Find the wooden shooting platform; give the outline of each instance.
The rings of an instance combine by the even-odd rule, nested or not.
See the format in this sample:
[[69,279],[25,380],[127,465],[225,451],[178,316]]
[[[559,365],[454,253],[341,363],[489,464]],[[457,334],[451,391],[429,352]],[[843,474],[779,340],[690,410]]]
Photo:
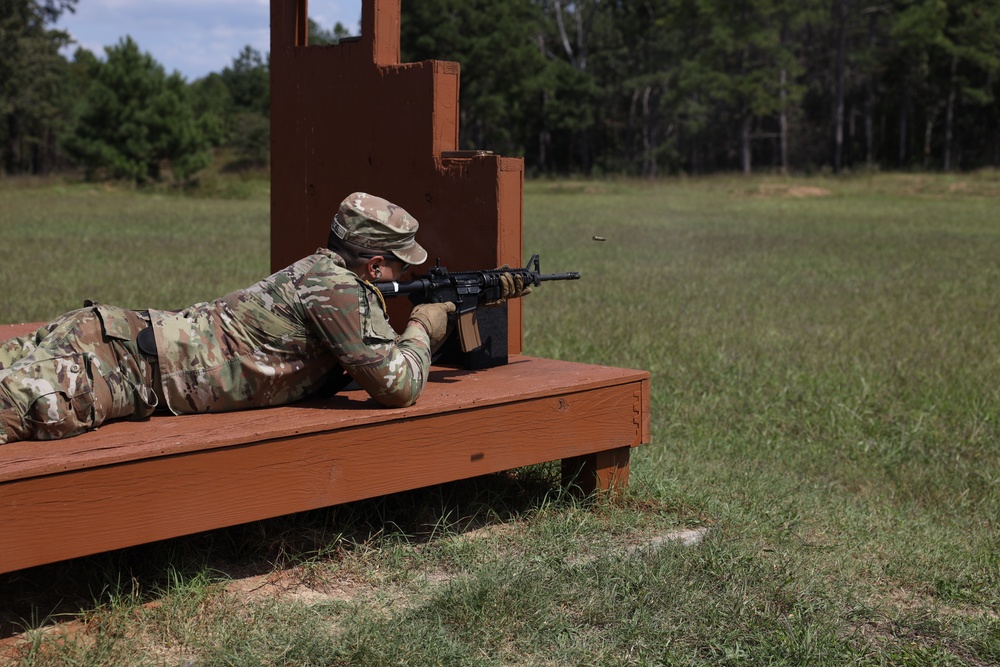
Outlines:
[[[521,303],[514,304],[509,315],[509,364],[477,371],[435,366],[416,405],[402,409],[381,409],[363,391],[347,391],[331,399],[237,413],[154,417],[142,422],[116,422],[78,437],[56,442],[27,441],[0,446],[0,573],[74,557],[560,459],[564,470],[584,492],[620,488],[627,484],[631,448],[650,441],[648,372],[522,357]],[[454,63],[399,64],[399,0],[365,0],[361,39],[332,47],[310,47],[305,44],[306,1],[272,0],[272,265],[278,269],[324,244],[329,223],[340,201],[353,190],[370,191],[405,206],[421,223],[419,238],[432,255],[454,270],[521,264],[523,161],[480,153],[450,153],[457,149],[458,65]],[[0,340],[28,333],[39,325],[0,325]],[[406,304],[400,304],[393,317],[405,317]]]

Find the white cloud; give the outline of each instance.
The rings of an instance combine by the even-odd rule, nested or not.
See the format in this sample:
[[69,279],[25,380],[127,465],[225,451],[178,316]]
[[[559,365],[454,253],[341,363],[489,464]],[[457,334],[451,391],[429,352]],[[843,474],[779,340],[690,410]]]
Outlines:
[[[116,45],[125,35],[130,35],[142,51],[150,53],[168,72],[179,71],[190,81],[227,67],[247,43],[263,54],[270,50],[270,0],[162,0],[156,3],[145,0],[79,0],[75,13],[65,13],[55,27],[68,31],[77,42],[64,51],[69,56],[78,47],[87,48],[103,60],[105,47]],[[339,21],[353,32],[357,33],[361,10],[361,0],[309,0],[310,17],[325,28],[331,28]]]

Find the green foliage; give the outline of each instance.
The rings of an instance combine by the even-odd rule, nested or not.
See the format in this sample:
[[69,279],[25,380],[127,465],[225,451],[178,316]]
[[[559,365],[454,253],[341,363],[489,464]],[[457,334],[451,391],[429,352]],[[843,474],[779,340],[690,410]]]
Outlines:
[[115,46],[106,48],[107,61],[93,64],[90,84],[75,133],[66,140],[66,150],[94,176],[105,171],[110,177],[143,183],[161,179],[161,166],[167,163],[176,179],[184,180],[209,163],[211,158],[201,123],[195,118],[186,83],[178,72],[167,76],[162,67],[149,54],[143,53],[129,36]]
[[269,115],[270,95],[269,65],[261,53],[247,44],[239,55],[234,59],[231,66],[225,68],[220,76],[228,91],[232,105],[237,110],[257,113],[265,117]]
[[[1000,73],[1000,5],[966,0],[948,3],[948,22],[944,29],[944,38],[940,46],[948,57],[942,58],[940,65],[949,65],[947,72],[950,93],[954,92],[958,104],[984,109],[997,100],[997,92],[992,83]],[[967,119],[971,114],[958,112],[957,117]],[[967,130],[976,131],[972,126]]]
[[250,45],[246,45],[229,67],[224,68],[221,74],[211,74],[193,84],[196,106],[209,129],[213,145],[232,148],[237,158],[236,167],[254,167],[265,166],[269,160],[270,140],[269,112],[270,102],[270,78],[268,60]]
[[229,89],[221,75],[213,73],[192,83],[190,89],[193,112],[202,124],[205,136],[212,146],[223,146],[228,142],[231,132],[228,120],[232,112],[233,103]]
[[[552,0],[425,0],[402,3],[402,61],[453,60],[462,64],[459,146],[525,157],[529,174],[620,173],[652,178],[664,174],[764,170],[878,169],[888,167],[954,170],[1000,164],[1000,114],[995,113],[1000,85],[1000,4],[975,0],[896,0],[868,4],[847,0],[619,0],[615,2]],[[142,169],[111,154],[129,153],[121,134],[112,153],[96,148],[90,135],[71,140],[78,119],[93,120],[84,106],[97,59],[83,51],[69,63],[58,53],[69,37],[48,27],[62,11],[72,10],[75,0],[1,0],[0,5],[0,159],[5,173],[42,173],[66,167],[65,140],[73,145],[91,174],[132,174]],[[209,146],[229,149],[244,166],[267,164],[265,127],[269,114],[269,56],[246,45],[223,70],[186,86],[195,121],[188,137],[198,133]],[[326,28],[309,19],[309,43],[314,46],[335,45],[350,34],[342,24]],[[179,172],[187,174],[204,160],[177,159]]]
[[343,39],[351,36],[349,30],[338,21],[333,28],[329,30],[323,28],[310,17],[308,20],[308,45],[313,46],[336,45]]
[[539,108],[543,86],[541,82],[546,65],[535,41],[537,18],[529,0],[498,2],[487,0],[429,0],[431,1],[402,3],[403,15],[401,33],[404,61],[441,60],[460,61],[462,68],[460,147],[486,149],[505,154],[524,155],[526,148],[525,136],[529,132]]
[[864,5],[849,0],[792,2],[788,0],[622,0],[618,2],[539,0],[481,4],[439,1],[403,4],[403,50],[405,59],[446,58],[462,64],[462,145],[525,155],[530,172],[624,172],[652,177],[664,172],[770,168],[810,170],[826,165],[871,168],[877,164],[949,169],[996,164],[1000,156],[1000,120],[992,106],[997,96],[1000,20],[995,3],[923,0]]
[[75,0],[47,0],[43,3],[26,0],[0,0],[0,169],[6,173],[45,173],[60,165],[61,159],[58,148],[58,138],[68,122],[73,96],[66,93],[71,90],[68,64],[58,52],[70,39],[65,32],[46,28],[65,11],[72,11]]
[[896,13],[890,34],[902,50],[917,58],[927,58],[929,46],[941,44],[948,13],[946,5],[938,0],[919,0],[919,1],[902,3]]
[[234,123],[234,137],[230,144],[234,148],[239,159],[248,166],[266,166],[269,158],[270,148],[270,124],[268,118],[259,114],[243,112],[236,115]]

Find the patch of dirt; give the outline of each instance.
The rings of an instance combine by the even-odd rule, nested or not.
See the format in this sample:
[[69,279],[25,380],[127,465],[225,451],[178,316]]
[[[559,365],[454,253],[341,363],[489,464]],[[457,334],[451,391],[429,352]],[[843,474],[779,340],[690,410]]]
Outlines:
[[268,598],[275,599],[290,599],[309,604],[334,601],[347,602],[358,598],[372,590],[370,585],[345,578],[334,580],[327,578],[318,579],[307,572],[302,565],[292,568],[230,581],[226,585],[226,591],[238,597],[249,600]]
[[833,193],[826,188],[809,186],[790,187],[787,192],[787,196],[799,198],[812,197],[822,197],[831,195]]
[[[394,592],[348,575],[338,576],[325,575],[318,569],[307,564],[263,574],[245,577],[228,582],[225,587],[228,593],[247,600],[262,599],[287,599],[309,604],[328,602],[348,602],[388,594],[397,606],[408,606],[411,592],[402,587]],[[610,552],[619,556],[653,552],[670,545],[694,546],[704,540],[710,529],[704,527],[649,534],[634,535]],[[512,535],[522,529],[517,523],[500,523],[487,525],[444,539],[456,541],[471,541]],[[456,574],[437,568],[422,569],[418,573],[432,590],[453,580]],[[605,551],[573,558],[571,564],[579,565],[591,562],[610,553]]]
[[[377,600],[379,608],[397,610],[412,606],[462,575],[440,567],[422,566],[413,572],[420,584],[379,582],[349,568],[328,570],[321,564],[305,563],[266,572],[228,568],[229,580],[219,584],[222,596],[247,603],[272,600],[296,602],[308,605],[363,602]],[[710,529],[705,527],[667,531],[629,532],[620,536],[613,544],[578,554],[567,559],[569,565],[584,565],[609,555],[624,556],[651,553],[673,544],[696,545],[706,537]],[[517,522],[502,522],[479,526],[458,534],[443,536],[444,541],[466,542],[487,539],[500,541],[498,548],[508,550],[507,538],[523,532],[524,526]],[[0,664],[17,663],[24,655],[26,634],[14,633],[0,640]],[[41,631],[69,638],[86,638],[89,629],[86,623],[73,619],[63,622],[54,622]],[[151,646],[151,650],[166,652],[172,662],[184,660],[181,664],[196,664],[180,649]],[[152,608],[162,604],[162,600],[152,600],[142,606]],[[416,552],[427,545],[415,545]]]
[[643,535],[637,536],[618,548],[601,553],[587,554],[571,559],[570,564],[575,565],[583,565],[594,561],[601,557],[608,555],[628,555],[650,553],[671,545],[694,546],[703,541],[710,531],[708,527],[676,530],[649,535]]
[[761,184],[758,188],[756,192],[751,193],[751,196],[770,197],[802,198],[823,197],[833,195],[832,191],[826,188],[815,186],[807,186],[776,184]]

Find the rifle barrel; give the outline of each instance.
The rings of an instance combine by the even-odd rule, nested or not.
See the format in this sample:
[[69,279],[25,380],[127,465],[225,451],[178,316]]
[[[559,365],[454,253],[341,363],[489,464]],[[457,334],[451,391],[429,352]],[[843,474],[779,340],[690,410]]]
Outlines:
[[580,272],[567,272],[563,273],[540,275],[538,277],[539,282],[549,281],[574,280],[580,279]]

